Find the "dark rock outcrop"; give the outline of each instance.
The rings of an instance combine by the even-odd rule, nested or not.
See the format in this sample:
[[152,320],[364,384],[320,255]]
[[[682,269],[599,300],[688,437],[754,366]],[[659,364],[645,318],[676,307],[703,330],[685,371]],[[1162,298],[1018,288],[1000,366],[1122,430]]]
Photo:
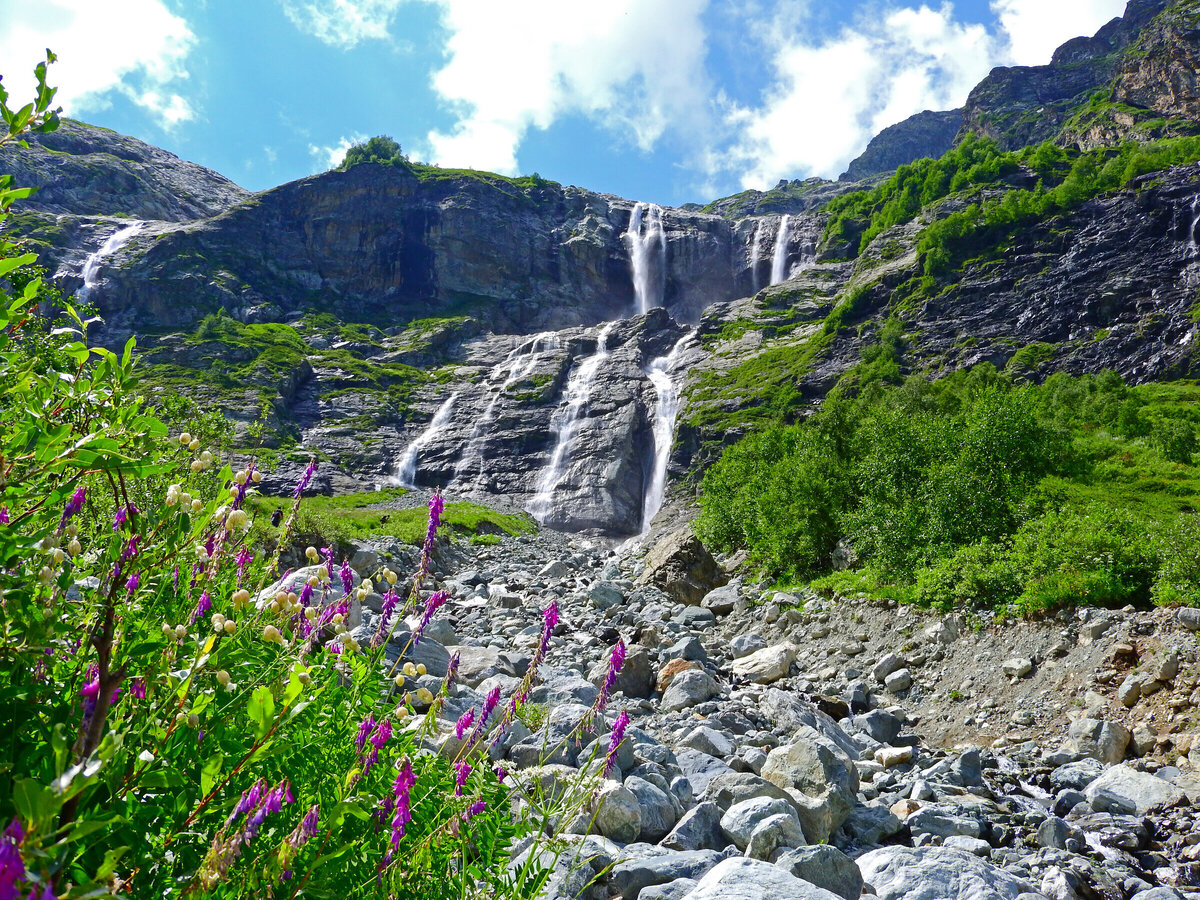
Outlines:
[[963,122],[963,109],[938,112],[927,110],[886,128],[872,139],[863,153],[849,164],[847,171],[839,177],[839,181],[860,181],[874,175],[893,171],[899,167],[925,157],[939,158],[952,147]]

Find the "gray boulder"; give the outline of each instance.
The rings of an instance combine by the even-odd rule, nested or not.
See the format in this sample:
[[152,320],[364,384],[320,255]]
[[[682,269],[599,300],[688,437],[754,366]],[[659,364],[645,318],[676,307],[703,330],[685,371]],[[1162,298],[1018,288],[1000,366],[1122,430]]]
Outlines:
[[651,843],[656,843],[666,837],[676,823],[677,819],[676,809],[670,797],[661,789],[646,779],[636,776],[625,778],[624,787],[636,797],[641,815],[641,830],[639,839]]
[[816,845],[789,850],[776,860],[776,865],[802,880],[834,893],[847,900],[859,900],[864,883],[862,876],[855,862],[839,850],[829,845]]
[[1110,768],[1088,786],[1084,794],[1094,811],[1143,816],[1154,810],[1170,808],[1186,801],[1186,795],[1176,786],[1151,774],[1137,771],[1126,765],[1118,765]]
[[720,693],[720,687],[714,678],[703,670],[689,669],[680,673],[673,679],[662,697],[660,705],[663,710],[669,712],[687,709],[713,698]]
[[761,823],[778,815],[790,816],[794,820],[799,831],[799,820],[792,804],[786,800],[778,798],[757,797],[737,803],[730,807],[721,818],[720,826],[727,838],[740,850],[745,852],[750,843],[752,836]]
[[709,800],[698,804],[682,816],[672,831],[660,842],[661,846],[675,850],[688,851],[706,849],[720,850],[727,845],[727,839],[720,826],[721,810],[716,804]]
[[625,900],[633,900],[643,895],[643,890],[650,886],[670,883],[679,879],[699,879],[722,860],[722,855],[709,849],[696,851],[674,852],[618,862],[610,872],[609,887]]
[[857,863],[863,878],[880,900],[943,900],[948,897],[957,900],[1015,900],[1020,894],[1033,891],[1032,886],[1009,873],[970,853],[939,847],[883,847],[858,857]]
[[818,735],[811,733],[809,737],[800,737],[788,745],[772,749],[762,771],[762,777],[782,788],[795,791],[818,803],[810,817],[802,817],[802,824],[810,841],[817,843],[827,841],[832,833],[845,821],[857,801],[858,781],[857,767],[852,762],[829,743],[817,740]]
[[841,900],[838,895],[797,878],[784,870],[769,863],[745,858],[725,859],[709,871],[692,891],[685,895],[685,900]]
[[781,852],[801,846],[805,843],[805,838],[794,812],[780,813],[769,816],[758,823],[751,834],[745,853],[746,857],[773,862]]

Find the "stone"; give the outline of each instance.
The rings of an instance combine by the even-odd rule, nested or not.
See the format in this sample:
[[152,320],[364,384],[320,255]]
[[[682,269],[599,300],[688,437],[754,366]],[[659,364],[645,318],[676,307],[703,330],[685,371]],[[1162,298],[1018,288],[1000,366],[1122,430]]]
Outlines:
[[857,846],[869,846],[881,843],[902,831],[904,826],[900,818],[885,806],[877,803],[866,803],[855,807],[841,828]]
[[1131,737],[1130,731],[1120,724],[1093,718],[1080,718],[1070,723],[1065,748],[1080,755],[1093,757],[1107,764],[1115,764],[1123,759]]
[[595,818],[596,829],[604,836],[621,843],[636,841],[641,831],[641,819],[640,806],[637,798],[633,793],[618,782],[606,780],[599,790],[596,802],[597,811]]
[[1142,684],[1144,680],[1144,676],[1138,673],[1131,673],[1122,681],[1117,690],[1117,698],[1125,707],[1133,707],[1142,696]]
[[871,671],[872,678],[877,682],[884,683],[887,676],[901,669],[905,668],[907,664],[906,660],[900,655],[895,653],[888,653],[880,660],[875,665]]
[[914,748],[910,746],[897,747],[885,746],[877,749],[874,754],[875,761],[887,768],[892,768],[910,763],[914,760]]
[[1077,761],[1066,763],[1054,769],[1050,774],[1050,781],[1055,790],[1072,789],[1082,791],[1104,772],[1104,766],[1099,760],[1089,757]]
[[767,642],[757,633],[736,635],[730,643],[730,649],[734,659],[740,659],[768,647]]
[[712,781],[720,776],[736,774],[732,768],[724,762],[705,753],[690,749],[680,749],[675,754],[678,767],[691,785],[695,795],[700,796],[704,794]]
[[796,656],[796,648],[788,643],[759,650],[734,661],[731,667],[733,674],[759,684],[769,684],[786,677]]
[[757,797],[736,803],[729,808],[721,817],[720,826],[726,837],[741,851],[746,851],[753,833],[760,823],[777,815],[790,816],[795,822],[799,831],[800,823],[792,803],[785,799],[765,797]]
[[987,840],[961,835],[952,835],[944,839],[942,846],[949,849],[961,850],[980,857],[989,857],[992,849]]
[[736,751],[736,744],[725,734],[705,725],[701,725],[694,729],[678,742],[678,746],[694,749],[718,758],[727,758],[733,756]]
[[780,868],[767,862],[744,858],[725,859],[708,872],[691,892],[685,896],[686,900],[839,900],[839,895],[799,879]]
[[1200,631],[1200,608],[1184,607],[1176,610],[1176,620],[1180,626],[1189,631]]
[[644,889],[654,885],[666,884],[682,878],[696,880],[719,863],[723,857],[719,853],[709,850],[699,850],[670,853],[620,861],[609,872],[609,887],[625,900],[633,900],[644,895]]
[[857,801],[858,779],[857,770],[851,761],[825,743],[807,738],[799,738],[792,743],[772,750],[762,771],[763,778],[787,790],[794,790],[820,804],[820,821],[802,817],[801,823],[810,842],[817,843],[827,841],[832,833],[844,822]]
[[497,647],[478,647],[465,645],[456,648],[459,658],[459,680],[471,687],[475,687],[484,680],[496,674],[515,676],[515,671]]
[[865,883],[880,900],[934,900],[938,898],[954,898],[958,900],[1015,900],[1021,894],[1032,890],[1031,885],[969,852],[948,848],[931,846],[918,848],[886,847],[871,851],[858,858],[857,863]]
[[1167,809],[1186,801],[1186,794],[1173,784],[1148,773],[1138,771],[1123,764],[1110,767],[1086,788],[1085,795],[1093,810],[1118,814],[1144,816],[1153,810]]
[[597,609],[604,610],[622,604],[625,598],[621,590],[614,585],[601,581],[594,584],[587,590],[587,596],[591,605]]
[[695,706],[720,694],[720,687],[714,678],[706,672],[693,669],[681,672],[672,680],[669,686],[663,694],[660,705],[663,710],[669,712],[682,710]]
[[638,895],[638,900],[683,900],[699,884],[695,879],[680,878],[667,884],[653,885],[643,889]]
[[1165,654],[1154,669],[1154,677],[1156,681],[1168,684],[1172,683],[1175,679],[1179,670],[1179,654],[1172,650]]
[[689,635],[682,638],[672,646],[661,651],[661,656],[664,660],[683,659],[702,663],[708,661],[708,655],[701,641],[696,637]]
[[745,857],[773,862],[781,851],[802,846],[805,842],[805,837],[795,813],[790,810],[786,813],[777,813],[766,817],[756,824],[745,849]]
[[864,883],[862,876],[855,862],[838,849],[828,845],[814,845],[790,850],[780,856],[775,864],[801,880],[836,894],[846,900],[859,900]]
[[892,693],[897,694],[908,690],[913,684],[912,672],[907,668],[903,668],[888,674],[884,680],[885,686]]
[[753,773],[729,770],[712,778],[703,790],[703,799],[714,801],[723,812],[735,804],[754,798],[771,798],[783,800],[795,805],[795,798],[783,788]]
[[851,726],[861,731],[880,743],[889,744],[899,736],[902,726],[902,721],[896,716],[883,710],[874,710],[864,714],[855,716],[851,720]]
[[559,558],[548,562],[538,571],[538,578],[559,579],[564,578],[570,575],[572,571],[571,567]]
[[715,802],[704,801],[684,813],[670,833],[660,842],[661,846],[671,849],[683,851],[709,849],[719,850],[727,845],[727,839],[720,825],[721,811]]
[[381,567],[381,561],[378,553],[372,548],[365,546],[356,546],[353,554],[349,561],[350,566],[354,572],[363,578],[373,577]]
[[674,805],[666,792],[646,779],[635,776],[625,778],[624,787],[636,797],[639,806],[641,821],[641,828],[639,840],[655,843],[667,836],[676,823],[677,817]]
[[696,662],[682,659],[674,659],[662,666],[659,672],[656,683],[657,690],[661,693],[665,692],[672,681],[679,673],[690,670],[698,670],[702,667]]
[[734,582],[724,586],[713,589],[704,596],[701,602],[701,606],[712,611],[718,617],[727,615],[732,612],[740,596],[740,584]]
[[[652,662],[648,648],[638,644],[632,644],[627,647],[625,660],[613,686],[613,691],[619,691],[629,698],[647,698],[652,695],[655,684]],[[605,654],[588,673],[588,680],[599,688],[607,679],[609,667],[608,654]]]
[[1015,657],[1005,660],[1001,665],[1001,670],[1008,678],[1023,678],[1028,676],[1033,672],[1034,666],[1032,660],[1024,657]]
[[727,583],[727,578],[713,557],[695,536],[688,525],[671,532],[661,538],[651,547],[644,560],[644,568],[638,581],[658,587],[675,601],[691,605],[698,605],[710,591]]
[[936,806],[926,806],[909,815],[904,824],[915,834],[929,834],[944,838],[956,835],[978,838],[982,833],[982,827],[979,821]]

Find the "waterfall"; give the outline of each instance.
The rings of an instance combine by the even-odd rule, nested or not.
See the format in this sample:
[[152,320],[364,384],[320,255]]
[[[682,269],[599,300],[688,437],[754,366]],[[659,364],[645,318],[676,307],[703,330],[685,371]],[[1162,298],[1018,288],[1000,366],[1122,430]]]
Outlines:
[[79,299],[86,302],[99,283],[103,260],[116,252],[137,234],[142,228],[143,222],[135,222],[119,229],[111,234],[99,249],[87,257],[81,271],[83,284],[77,293]]
[[623,238],[630,254],[633,284],[638,311],[642,315],[652,308],[662,306],[666,279],[666,236],[662,221],[663,209],[656,204],[645,204],[638,202],[633,208],[628,229]]
[[533,497],[525,507],[540,524],[545,521],[553,509],[554,494],[567,469],[572,448],[585,420],[595,380],[600,367],[609,355],[607,343],[609,335],[615,323],[609,322],[600,330],[595,353],[577,363],[570,372],[562,401],[552,420],[555,441],[549,462],[540,474]]
[[496,407],[508,389],[531,374],[543,354],[560,348],[561,343],[555,332],[544,332],[536,335],[510,352],[488,380],[486,389],[491,392],[491,397],[483,413],[477,420],[457,465],[453,477],[455,483],[465,478],[472,469],[476,469],[476,477],[466,487],[476,484],[485,474],[486,464],[484,443],[489,426],[494,419]]
[[654,414],[653,431],[655,451],[653,467],[650,478],[644,490],[640,533],[646,533],[654,517],[662,507],[665,493],[667,470],[673,442],[675,426],[681,398],[679,388],[674,379],[673,372],[685,346],[695,334],[690,331],[678,340],[668,355],[654,359],[645,371],[654,388],[657,398]]
[[777,284],[783,281],[788,277],[787,266],[789,227],[789,215],[785,214],[781,218],[775,242],[772,264],[771,284]]
[[750,270],[752,282],[752,291],[757,292],[759,288],[759,283],[758,268],[761,256],[760,249],[760,241],[763,224],[763,220],[759,218],[756,224],[752,240],[750,259]]
[[458,396],[458,392],[453,392],[443,403],[424,431],[408,445],[397,467],[393,482],[401,487],[416,488],[415,480],[417,472],[419,452],[427,445],[443,430],[452,417],[454,403]]

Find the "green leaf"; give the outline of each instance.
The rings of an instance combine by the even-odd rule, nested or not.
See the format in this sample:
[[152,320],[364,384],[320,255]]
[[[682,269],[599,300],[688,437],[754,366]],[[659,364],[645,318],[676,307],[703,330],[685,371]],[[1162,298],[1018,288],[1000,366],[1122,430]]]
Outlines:
[[224,755],[219,752],[208,758],[201,770],[201,793],[207,795],[219,781],[223,766]]
[[265,686],[260,686],[254,690],[247,708],[248,715],[253,726],[256,739],[262,739],[269,731],[274,720],[275,702],[269,688]]
[[38,827],[51,821],[60,808],[61,800],[53,791],[28,778],[19,778],[14,780],[13,789],[13,804],[19,816],[27,828]]

